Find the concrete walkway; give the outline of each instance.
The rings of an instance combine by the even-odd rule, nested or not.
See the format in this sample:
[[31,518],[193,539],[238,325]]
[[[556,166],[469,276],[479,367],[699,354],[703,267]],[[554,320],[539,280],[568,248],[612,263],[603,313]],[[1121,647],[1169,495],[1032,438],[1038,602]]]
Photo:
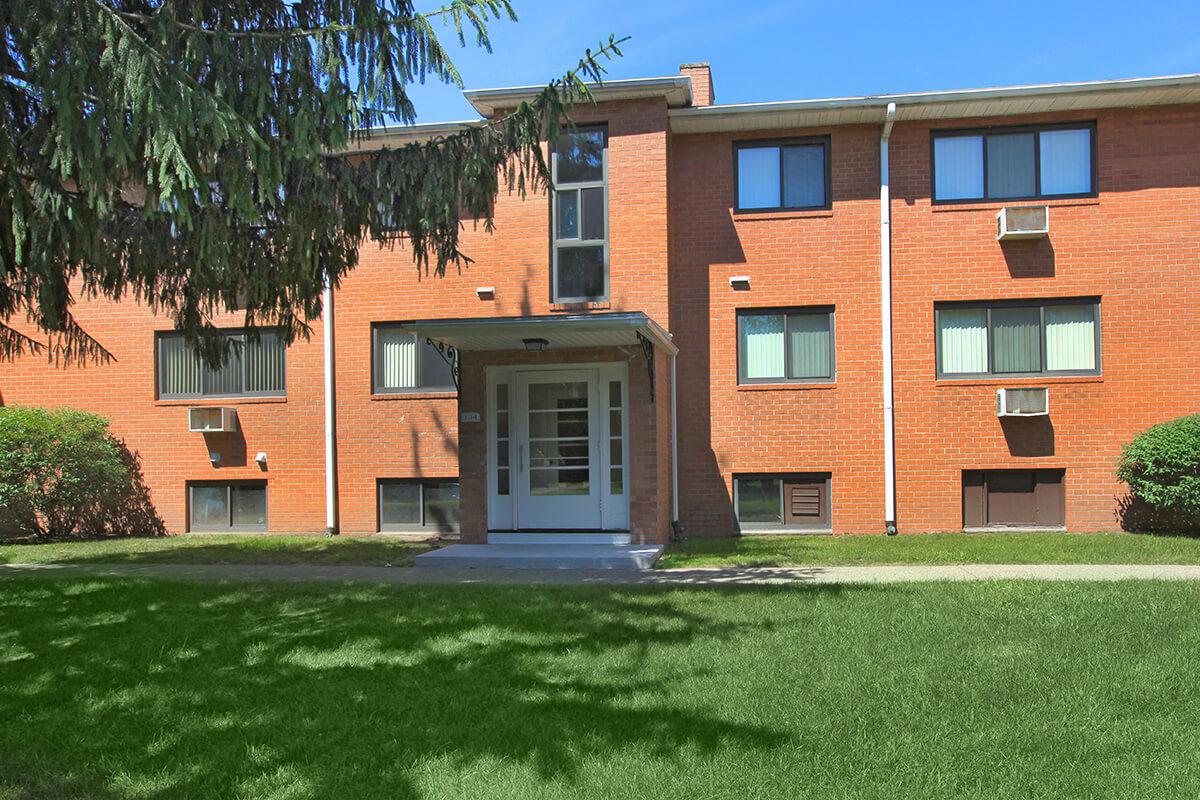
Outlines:
[[638,571],[604,570],[471,570],[318,565],[212,565],[130,564],[42,565],[0,564],[0,578],[24,575],[94,575],[185,580],[315,582],[367,582],[397,584],[442,584],[449,583],[681,585],[717,586],[724,585],[801,584],[875,584],[940,581],[1021,580],[1065,581],[1172,580],[1200,581],[1200,565],[963,565],[941,566],[861,566],[782,568],[703,568]]

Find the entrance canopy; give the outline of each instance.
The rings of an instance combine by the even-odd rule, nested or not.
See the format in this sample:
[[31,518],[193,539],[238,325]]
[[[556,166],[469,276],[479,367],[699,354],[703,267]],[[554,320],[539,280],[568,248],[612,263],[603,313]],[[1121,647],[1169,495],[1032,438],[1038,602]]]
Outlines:
[[608,312],[592,314],[419,320],[405,323],[399,326],[417,335],[462,351],[530,350],[525,340],[546,340],[545,350],[591,347],[652,344],[672,356],[678,352],[671,335],[643,312]]

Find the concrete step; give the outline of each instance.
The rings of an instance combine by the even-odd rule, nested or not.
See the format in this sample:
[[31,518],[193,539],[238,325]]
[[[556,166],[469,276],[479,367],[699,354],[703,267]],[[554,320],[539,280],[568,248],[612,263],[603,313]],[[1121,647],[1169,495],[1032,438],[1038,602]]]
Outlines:
[[645,545],[529,544],[457,544],[417,556],[415,562],[416,567],[464,569],[531,569],[638,570],[650,569],[662,554],[664,547]]
[[488,544],[528,544],[551,545],[556,544],[579,545],[630,545],[632,536],[627,532],[568,533],[546,532],[497,532],[488,534]]

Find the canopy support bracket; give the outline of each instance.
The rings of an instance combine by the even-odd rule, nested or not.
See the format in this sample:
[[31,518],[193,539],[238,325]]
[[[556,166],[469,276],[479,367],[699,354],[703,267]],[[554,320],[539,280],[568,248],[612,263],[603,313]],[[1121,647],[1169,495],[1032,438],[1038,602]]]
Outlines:
[[646,360],[647,370],[649,381],[650,399],[653,404],[656,400],[655,379],[655,350],[654,343],[640,331],[636,331],[637,338],[642,347]]

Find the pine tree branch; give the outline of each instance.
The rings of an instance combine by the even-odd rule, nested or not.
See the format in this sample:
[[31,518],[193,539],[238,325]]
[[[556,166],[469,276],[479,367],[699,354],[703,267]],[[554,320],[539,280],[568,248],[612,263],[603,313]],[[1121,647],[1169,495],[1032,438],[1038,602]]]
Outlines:
[[[353,26],[337,23],[305,28],[254,29],[236,29],[208,28],[171,18],[168,23],[183,30],[206,35],[234,38],[255,38],[271,40],[306,38],[324,34],[342,34],[354,30]],[[496,19],[500,18],[500,10],[506,11],[511,20],[515,20],[516,16],[508,0],[457,0],[451,4],[429,12],[417,12],[411,17],[393,17],[385,21],[391,27],[409,28],[418,18],[427,20],[442,16],[452,15],[457,27],[465,13],[478,30],[480,26],[478,16],[469,12],[478,7],[483,7],[485,16],[494,14]],[[113,10],[115,14],[126,19],[145,24],[159,22],[157,12],[152,15],[135,12]],[[460,40],[462,35],[459,29]]]

